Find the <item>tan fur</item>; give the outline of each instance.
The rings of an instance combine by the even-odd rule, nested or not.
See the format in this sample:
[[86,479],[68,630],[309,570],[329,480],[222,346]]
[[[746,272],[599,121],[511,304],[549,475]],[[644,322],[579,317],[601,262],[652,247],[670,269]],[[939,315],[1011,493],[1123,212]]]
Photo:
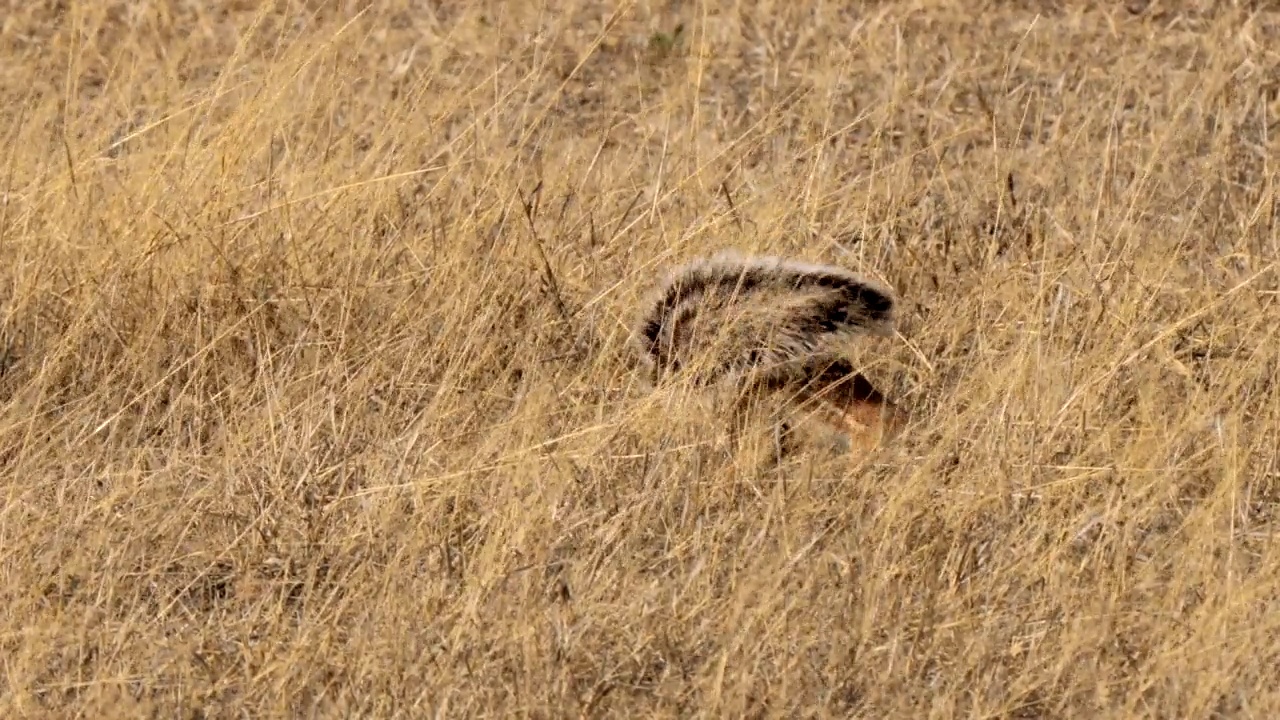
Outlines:
[[655,381],[670,373],[679,373],[700,384],[727,382],[736,385],[741,393],[733,415],[736,427],[748,407],[765,395],[784,395],[790,403],[816,409],[819,419],[843,431],[857,448],[868,449],[897,435],[906,423],[906,413],[887,399],[839,353],[839,346],[858,336],[892,334],[894,301],[888,289],[837,266],[799,262],[774,257],[750,258],[731,252],[692,262],[672,271],[646,301],[635,339]]

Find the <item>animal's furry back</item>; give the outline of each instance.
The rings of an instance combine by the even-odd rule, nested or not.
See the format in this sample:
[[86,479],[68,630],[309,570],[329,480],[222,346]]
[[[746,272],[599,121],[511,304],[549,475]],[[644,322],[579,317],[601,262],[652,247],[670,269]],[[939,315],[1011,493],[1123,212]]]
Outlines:
[[635,336],[642,352],[656,378],[671,371],[686,372],[705,383],[800,360],[829,350],[852,337],[867,334],[883,335],[892,333],[894,302],[889,290],[841,267],[793,261],[775,257],[747,257],[733,251],[689,263],[672,271],[647,301]]

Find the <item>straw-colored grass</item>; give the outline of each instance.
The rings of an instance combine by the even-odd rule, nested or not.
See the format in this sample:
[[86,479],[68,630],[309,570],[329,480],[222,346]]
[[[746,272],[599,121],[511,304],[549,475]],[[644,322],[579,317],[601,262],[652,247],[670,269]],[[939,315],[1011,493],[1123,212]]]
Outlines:
[[[6,717],[308,717],[1265,718],[1280,715],[1280,460],[1276,165],[1280,111],[1280,12],[1235,3],[903,2],[331,2],[10,0],[0,19],[0,614],[0,712]],[[891,285],[900,299],[900,335],[857,345],[859,367],[914,415],[903,437],[871,455],[840,454],[820,438],[772,470],[743,462],[701,394],[677,384],[646,390],[627,341],[638,303],[664,268],[726,248],[839,264]]]

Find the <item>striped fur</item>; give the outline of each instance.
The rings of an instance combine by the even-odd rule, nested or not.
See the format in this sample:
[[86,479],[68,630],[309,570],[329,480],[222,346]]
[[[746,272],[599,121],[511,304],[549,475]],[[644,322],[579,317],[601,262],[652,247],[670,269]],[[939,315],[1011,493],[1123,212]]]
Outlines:
[[674,372],[703,385],[727,380],[748,391],[744,396],[784,392],[803,403],[815,405],[823,418],[854,436],[896,432],[906,418],[839,354],[840,345],[860,336],[893,334],[895,301],[887,288],[837,266],[800,262],[774,257],[748,257],[732,251],[692,262],[670,272],[646,301],[634,338],[655,382]]
[[648,302],[637,333],[643,355],[659,376],[686,368],[709,381],[755,369],[795,360],[832,348],[853,337],[866,334],[885,335],[892,334],[894,302],[889,290],[842,268],[769,257],[749,258],[732,251],[680,266],[665,279]]

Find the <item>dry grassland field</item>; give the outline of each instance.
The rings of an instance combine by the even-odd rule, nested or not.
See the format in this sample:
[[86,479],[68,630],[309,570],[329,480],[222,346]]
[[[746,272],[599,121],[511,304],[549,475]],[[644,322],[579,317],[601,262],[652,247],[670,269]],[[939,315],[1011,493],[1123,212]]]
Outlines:
[[[7,718],[596,718],[1272,718],[1280,716],[1280,292],[1277,175],[1280,123],[1280,11],[1258,3],[1116,2],[548,1],[6,0],[0,33],[0,714]],[[678,380],[649,385],[630,340],[641,301],[669,268],[726,249],[840,265],[891,286],[898,300],[897,333],[851,344],[850,358],[912,417],[898,439],[861,453],[816,430],[778,463],[735,451],[711,394]]]

